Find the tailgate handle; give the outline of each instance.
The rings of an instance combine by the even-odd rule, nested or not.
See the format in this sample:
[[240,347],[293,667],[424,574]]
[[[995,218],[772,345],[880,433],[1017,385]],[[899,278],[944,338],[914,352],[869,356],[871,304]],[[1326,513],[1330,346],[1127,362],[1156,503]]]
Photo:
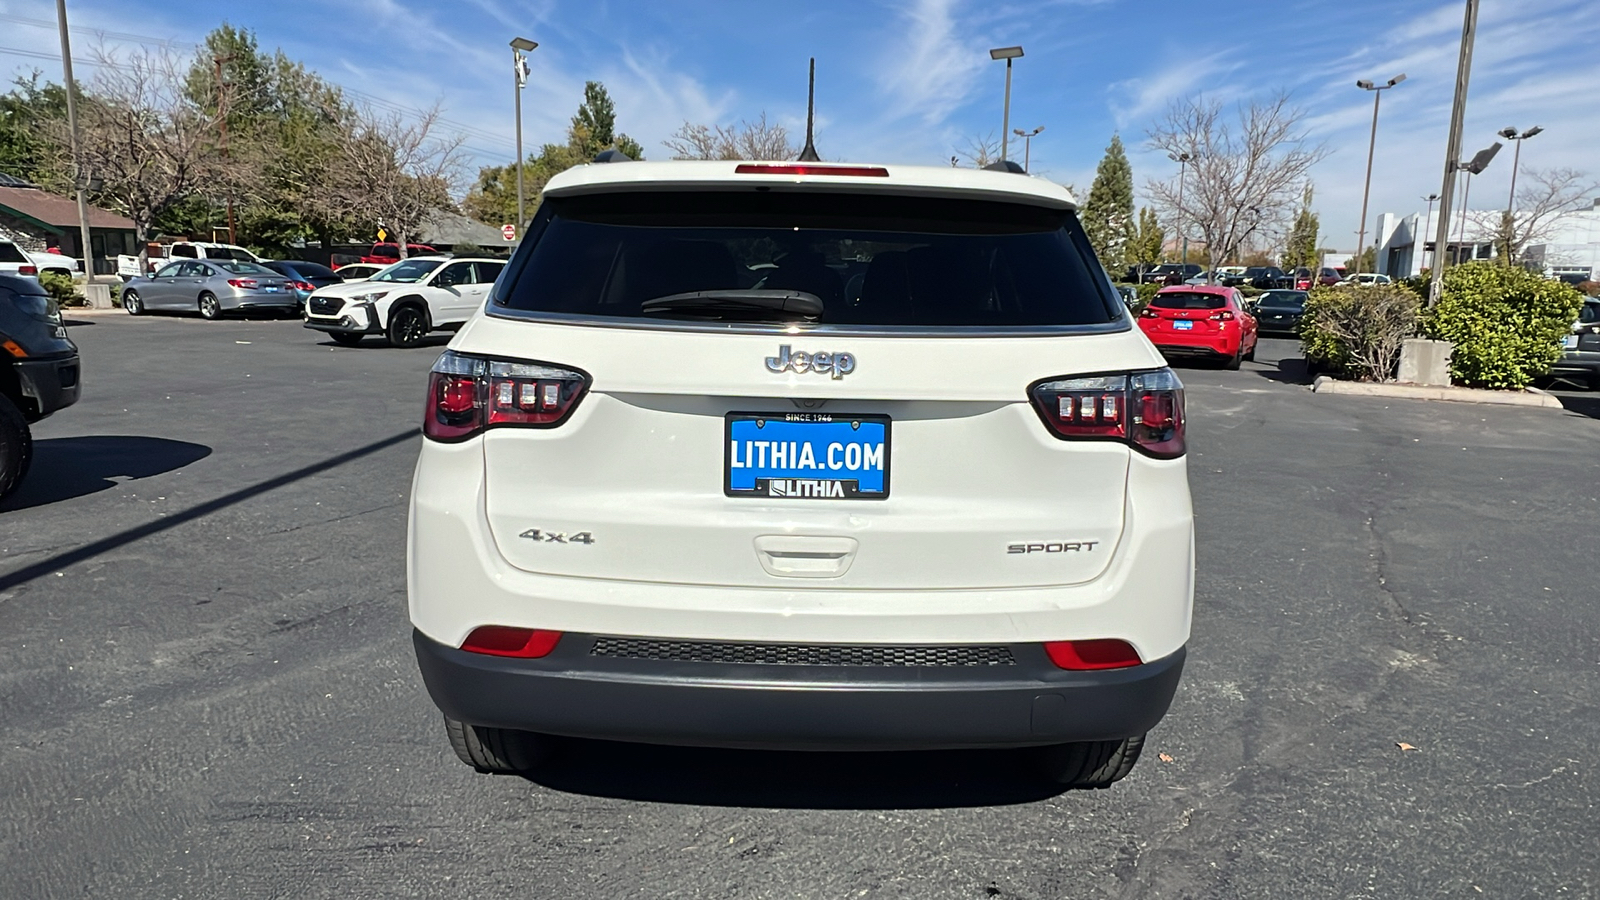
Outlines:
[[859,544],[854,538],[825,536],[767,535],[756,538],[754,543],[758,558],[764,569],[771,575],[785,577],[831,578],[843,575],[852,563]]

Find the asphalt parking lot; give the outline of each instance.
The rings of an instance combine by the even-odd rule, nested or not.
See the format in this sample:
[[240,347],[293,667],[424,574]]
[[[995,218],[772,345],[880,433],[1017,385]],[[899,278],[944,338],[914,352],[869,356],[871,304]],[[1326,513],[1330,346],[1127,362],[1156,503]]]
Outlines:
[[1600,514],[1600,405],[1584,391],[1565,394],[1566,412],[1310,394],[1301,384],[1293,342],[1269,340],[1241,372],[1186,367],[1200,567],[1189,666],[1174,706],[1130,778],[1107,792],[1060,792],[1033,781],[1011,753],[785,754],[585,744],[535,781],[477,775],[455,760],[414,667],[404,606],[404,516],[427,368],[445,340],[414,350],[339,347],[293,322],[131,318],[114,313],[71,316],[84,357],[84,400],[38,426],[35,469],[0,517],[0,897],[1074,897],[1579,897],[1599,895],[1600,595],[1594,584],[1595,522]]

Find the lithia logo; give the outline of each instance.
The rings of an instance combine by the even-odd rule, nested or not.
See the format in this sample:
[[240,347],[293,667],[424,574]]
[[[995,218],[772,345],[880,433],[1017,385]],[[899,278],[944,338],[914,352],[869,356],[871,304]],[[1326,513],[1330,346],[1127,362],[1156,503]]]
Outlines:
[[849,353],[814,352],[816,353],[793,352],[789,345],[783,345],[776,356],[766,358],[765,363],[769,371],[775,374],[791,371],[802,374],[808,372],[831,375],[832,379],[838,380],[854,371],[856,364],[854,356]]

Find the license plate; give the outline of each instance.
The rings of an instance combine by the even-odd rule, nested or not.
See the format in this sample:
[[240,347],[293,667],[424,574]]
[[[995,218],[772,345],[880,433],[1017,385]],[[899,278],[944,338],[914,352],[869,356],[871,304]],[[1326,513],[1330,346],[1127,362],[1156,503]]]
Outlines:
[[281,289],[277,286],[273,285],[268,285],[264,287],[265,291],[269,293],[277,292]]
[[1569,335],[1564,338],[1563,344],[1563,348],[1569,350],[1573,350],[1578,348],[1580,339],[1580,335]]
[[880,415],[838,415],[821,413],[758,414],[730,413],[725,417],[725,495],[732,497],[857,500],[887,498],[889,491],[889,462],[890,418]]
[[1192,330],[1194,324],[1192,321],[1182,320],[1175,320],[1173,324],[1174,330]]

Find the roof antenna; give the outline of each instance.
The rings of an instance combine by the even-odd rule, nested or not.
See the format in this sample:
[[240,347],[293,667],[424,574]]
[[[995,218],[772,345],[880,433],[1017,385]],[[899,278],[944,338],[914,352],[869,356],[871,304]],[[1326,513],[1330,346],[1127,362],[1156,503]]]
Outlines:
[[798,157],[798,161],[805,162],[820,162],[821,158],[814,146],[813,138],[814,128],[815,72],[815,60],[813,56],[810,60],[810,71],[808,91],[808,104],[805,146]]

